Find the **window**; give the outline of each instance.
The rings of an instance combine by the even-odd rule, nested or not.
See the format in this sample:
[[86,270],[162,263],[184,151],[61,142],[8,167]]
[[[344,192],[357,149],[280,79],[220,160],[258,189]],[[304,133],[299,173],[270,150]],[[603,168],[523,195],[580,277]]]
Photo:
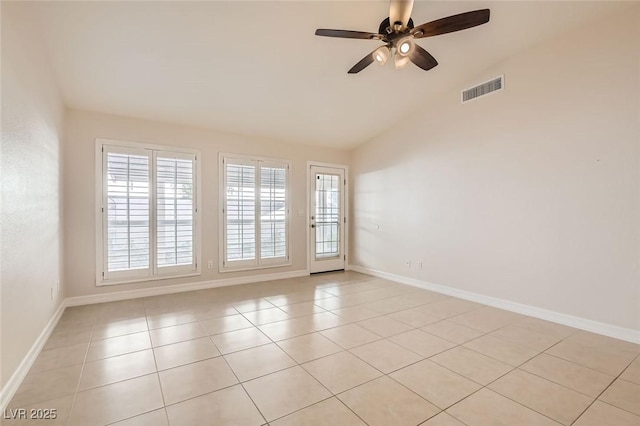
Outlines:
[[221,255],[222,270],[250,269],[289,264],[288,239],[288,221],[289,217],[288,200],[288,182],[289,162],[250,158],[235,158],[222,156],[222,198],[223,212],[221,224],[223,237]]
[[106,284],[144,280],[197,273],[198,234],[197,181],[197,157],[194,152],[172,151],[157,149],[148,145],[104,143],[99,143],[100,170],[99,209],[98,284]]

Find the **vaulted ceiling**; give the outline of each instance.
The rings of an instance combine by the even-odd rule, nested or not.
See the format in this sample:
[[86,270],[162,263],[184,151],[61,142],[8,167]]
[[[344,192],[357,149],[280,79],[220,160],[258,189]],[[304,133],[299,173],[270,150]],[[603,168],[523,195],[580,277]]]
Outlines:
[[348,75],[346,70],[381,43],[374,41],[314,37],[315,28],[338,28],[376,32],[381,20],[388,16],[388,2],[235,1],[175,2],[45,2],[26,5],[37,15],[63,97],[68,107],[217,129],[247,135],[255,135],[292,142],[350,149],[385,130],[441,92],[469,85],[480,71],[530,46],[629,6],[624,2],[558,2],[416,1],[412,16],[416,25],[453,14],[483,8],[491,8],[491,22],[480,27],[419,41],[441,64],[427,73],[412,65],[397,71],[390,62],[384,67],[373,65],[358,74]]

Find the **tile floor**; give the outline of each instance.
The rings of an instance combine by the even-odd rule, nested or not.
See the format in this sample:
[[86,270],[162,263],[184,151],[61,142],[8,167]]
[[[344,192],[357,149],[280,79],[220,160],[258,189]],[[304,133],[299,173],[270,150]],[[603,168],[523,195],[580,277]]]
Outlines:
[[[57,409],[55,421],[32,420],[32,424],[47,425],[296,425],[417,425],[442,426],[521,425],[640,426],[640,346],[354,272],[345,272],[87,306],[68,308],[8,408]],[[4,419],[6,425],[31,423]]]

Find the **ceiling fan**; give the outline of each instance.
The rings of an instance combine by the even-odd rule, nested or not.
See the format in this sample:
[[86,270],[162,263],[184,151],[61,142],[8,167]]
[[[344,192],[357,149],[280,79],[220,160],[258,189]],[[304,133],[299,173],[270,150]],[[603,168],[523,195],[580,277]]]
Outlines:
[[374,62],[384,65],[391,56],[393,58],[396,68],[401,68],[411,62],[424,70],[429,70],[438,65],[436,59],[413,40],[459,31],[487,23],[490,17],[490,9],[477,10],[450,16],[426,23],[415,27],[411,18],[414,0],[390,0],[390,10],[389,17],[383,20],[379,27],[378,33],[372,33],[348,30],[324,29],[317,29],[314,35],[330,37],[372,40],[382,41],[386,44],[378,48],[366,56],[350,69],[348,73],[358,73]]

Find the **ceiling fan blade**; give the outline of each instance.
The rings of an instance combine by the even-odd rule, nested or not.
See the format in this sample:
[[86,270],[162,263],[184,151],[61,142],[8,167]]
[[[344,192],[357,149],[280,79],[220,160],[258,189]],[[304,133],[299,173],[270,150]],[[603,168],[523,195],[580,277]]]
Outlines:
[[413,28],[411,31],[415,38],[421,38],[435,36],[462,30],[466,29],[487,23],[490,18],[490,9],[483,9],[459,14],[432,21]]
[[412,52],[410,53],[409,58],[413,63],[422,69],[427,71],[433,68],[438,65],[437,60],[429,53],[419,45],[415,44]]
[[378,34],[371,33],[358,31],[347,30],[325,29],[317,29],[314,35],[320,36],[341,38],[360,39],[379,39],[383,37]]
[[350,74],[354,74],[359,72],[374,62],[374,59],[373,54],[376,51],[372,52],[366,56],[351,68],[348,72]]
[[412,12],[414,0],[390,0],[390,9],[389,18],[392,30],[394,23],[399,22],[403,23],[401,29],[405,29],[410,18]]

